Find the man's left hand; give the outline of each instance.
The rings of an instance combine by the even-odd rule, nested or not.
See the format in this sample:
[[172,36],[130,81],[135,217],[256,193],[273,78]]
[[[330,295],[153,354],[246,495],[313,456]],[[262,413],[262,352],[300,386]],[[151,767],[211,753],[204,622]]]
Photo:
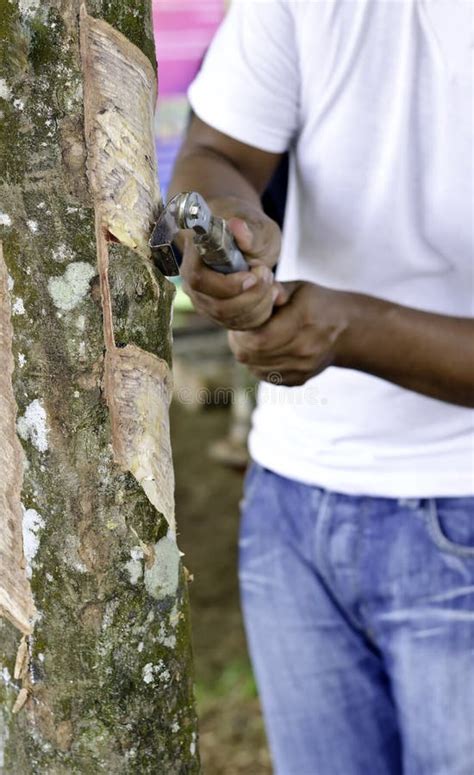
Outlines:
[[229,340],[232,351],[239,362],[246,364],[251,372],[259,379],[288,386],[302,385],[311,378],[335,363],[348,325],[345,300],[350,294],[332,290],[307,282],[282,283],[286,296],[276,300],[278,307],[269,321],[258,329],[243,331],[229,331]]

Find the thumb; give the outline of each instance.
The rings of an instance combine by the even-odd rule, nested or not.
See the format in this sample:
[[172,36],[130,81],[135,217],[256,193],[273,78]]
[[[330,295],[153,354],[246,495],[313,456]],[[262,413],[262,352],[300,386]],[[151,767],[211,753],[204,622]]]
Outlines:
[[252,231],[246,221],[237,217],[232,217],[227,221],[227,225],[234,237],[239,248],[245,253],[251,253],[254,240],[254,236]]
[[251,265],[263,264],[271,268],[276,264],[281,249],[281,234],[279,226],[273,221],[262,213],[260,216],[256,217],[252,215],[245,219],[233,216],[227,222],[228,227],[235,238],[238,245]]

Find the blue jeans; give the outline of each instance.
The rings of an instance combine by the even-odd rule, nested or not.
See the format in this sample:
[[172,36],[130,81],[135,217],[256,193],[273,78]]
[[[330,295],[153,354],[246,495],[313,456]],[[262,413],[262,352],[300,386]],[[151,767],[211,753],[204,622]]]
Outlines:
[[288,480],[253,463],[247,475],[241,527],[240,572],[242,602],[249,646],[259,688],[276,774],[287,775],[474,775],[474,498],[396,499],[344,495]]

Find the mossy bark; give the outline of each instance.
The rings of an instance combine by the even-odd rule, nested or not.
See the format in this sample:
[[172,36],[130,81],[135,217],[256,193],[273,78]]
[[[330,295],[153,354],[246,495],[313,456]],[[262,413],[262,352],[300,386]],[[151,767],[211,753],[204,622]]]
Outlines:
[[[162,775],[199,772],[192,688],[186,582],[178,551],[163,517],[157,513],[131,474],[122,472],[113,460],[109,412],[103,396],[104,345],[101,301],[97,273],[93,204],[86,175],[83,106],[83,78],[79,47],[79,0],[0,0],[0,239],[10,279],[15,367],[13,384],[26,463],[21,496],[30,540],[31,584],[37,616],[28,644],[28,699],[18,714],[11,713],[21,685],[12,677],[20,636],[7,620],[0,620],[0,773],[7,775],[69,775],[73,773],[156,773]],[[154,278],[137,254],[116,244],[110,249],[110,282],[117,345],[131,343],[169,362],[171,289],[158,273]],[[111,23],[154,61],[149,0],[89,0],[88,12]]]

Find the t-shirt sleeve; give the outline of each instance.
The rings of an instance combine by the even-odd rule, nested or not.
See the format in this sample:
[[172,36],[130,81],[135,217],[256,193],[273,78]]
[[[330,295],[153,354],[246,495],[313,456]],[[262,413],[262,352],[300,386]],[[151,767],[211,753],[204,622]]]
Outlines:
[[231,7],[206,56],[201,71],[191,85],[188,94],[192,109],[200,119],[217,130],[237,140],[269,152],[279,153],[287,150],[298,129],[299,73],[292,15],[289,0],[233,0]]

